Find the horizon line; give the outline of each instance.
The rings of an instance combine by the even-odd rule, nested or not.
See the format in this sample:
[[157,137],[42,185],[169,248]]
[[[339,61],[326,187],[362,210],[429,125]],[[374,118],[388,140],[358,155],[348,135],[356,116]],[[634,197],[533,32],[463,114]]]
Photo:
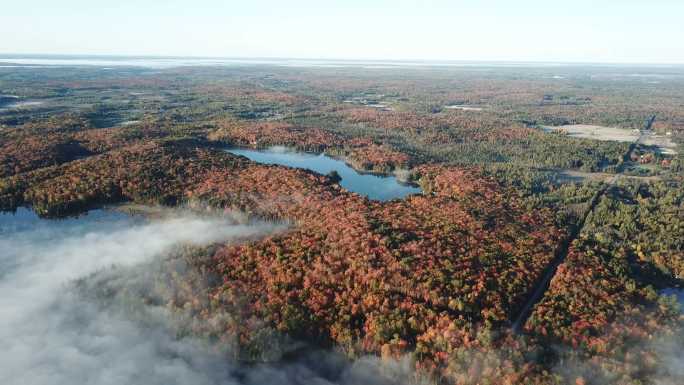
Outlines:
[[421,59],[358,58],[309,57],[265,56],[222,56],[200,55],[169,55],[147,54],[126,54],[114,53],[110,54],[98,53],[8,53],[0,52],[0,58],[37,58],[44,57],[81,58],[128,58],[151,59],[184,59],[207,60],[252,60],[275,61],[280,60],[303,61],[357,62],[361,63],[365,62],[392,63],[415,63],[431,65],[467,63],[468,64],[485,64],[489,63],[508,64],[551,64],[574,65],[588,65],[655,66],[684,66],[684,62],[628,61],[591,61],[569,60],[541,60],[519,59],[436,59],[432,58]]

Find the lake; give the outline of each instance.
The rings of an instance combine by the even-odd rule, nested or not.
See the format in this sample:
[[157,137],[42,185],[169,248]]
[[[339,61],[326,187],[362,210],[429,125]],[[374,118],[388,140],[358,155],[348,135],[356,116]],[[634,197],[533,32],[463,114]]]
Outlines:
[[318,154],[299,152],[279,147],[273,147],[267,150],[231,149],[225,150],[232,154],[244,156],[253,161],[264,164],[273,164],[302,169],[307,169],[322,174],[327,174],[335,170],[342,179],[339,184],[346,189],[374,200],[385,201],[405,197],[409,195],[423,193],[420,188],[401,182],[394,176],[384,176],[358,172],[343,161],[323,154]]
[[[20,266],[20,260],[17,256],[23,254],[25,250],[37,248],[45,252],[64,239],[97,231],[103,228],[112,231],[127,229],[134,225],[145,220],[139,216],[131,216],[117,210],[93,210],[81,216],[63,219],[41,219],[32,210],[25,208],[18,208],[16,213],[0,212],[0,250],[4,250],[0,255],[0,279]],[[35,261],[37,255],[31,258],[31,262]]]

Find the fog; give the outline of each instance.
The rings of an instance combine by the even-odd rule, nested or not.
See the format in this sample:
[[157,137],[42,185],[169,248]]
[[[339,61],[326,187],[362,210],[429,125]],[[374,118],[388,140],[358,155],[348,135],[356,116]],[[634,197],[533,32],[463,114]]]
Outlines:
[[[228,218],[202,218],[188,214],[150,221],[113,212],[97,211],[83,218],[56,222],[40,220],[23,209],[15,216],[0,214],[0,324],[0,383],[29,385],[50,384],[274,384],[397,383],[380,373],[378,361],[370,357],[351,364],[338,355],[326,352],[305,354],[295,362],[284,364],[245,365],[233,360],[225,350],[192,337],[180,337],[174,328],[172,315],[162,306],[137,306],[143,303],[124,302],[117,293],[129,286],[145,289],[145,273],[162,255],[172,252],[179,243],[198,245],[261,236],[284,229],[280,225],[265,223],[239,224]],[[384,368],[402,376],[393,379],[403,381],[409,363],[394,363]],[[91,291],[104,288],[114,294],[107,300],[84,294],[84,288]]]
[[[264,327],[264,346],[275,360],[284,352],[296,352],[282,363],[248,364],[237,360],[233,345],[224,341],[218,344],[186,332],[191,323],[230,319],[232,314],[217,314],[210,320],[203,320],[169,309],[165,304],[178,283],[163,278],[183,274],[195,285],[202,285],[202,274],[192,274],[176,255],[184,255],[180,244],[205,245],[216,242],[239,242],[285,230],[284,225],[262,222],[242,223],[229,217],[201,217],[186,213],[150,220],[113,211],[95,211],[82,218],[57,221],[40,220],[27,210],[20,210],[17,215],[0,214],[0,322],[0,383],[12,385],[70,384],[137,384],[250,385],[265,384],[304,385],[401,384],[418,382],[408,360],[384,361],[374,357],[365,357],[352,362],[336,352],[318,350],[281,338]],[[656,385],[673,385],[684,376],[684,353],[678,336],[667,340],[654,340],[652,344],[659,357],[659,369],[651,378]],[[587,363],[570,360],[553,368],[556,373],[569,380],[581,375],[597,383],[610,382]]]

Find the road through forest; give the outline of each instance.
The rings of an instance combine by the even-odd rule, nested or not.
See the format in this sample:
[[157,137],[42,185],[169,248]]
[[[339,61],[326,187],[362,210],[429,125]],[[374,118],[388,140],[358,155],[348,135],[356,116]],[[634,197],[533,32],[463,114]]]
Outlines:
[[588,207],[580,221],[573,228],[570,235],[563,241],[557,251],[554,259],[545,271],[541,279],[536,286],[533,292],[512,323],[512,328],[515,333],[521,333],[525,324],[537,303],[541,300],[548,289],[551,281],[555,275],[558,268],[565,260],[568,254],[571,244],[579,235],[584,227],[586,220],[593,211],[603,195],[611,188],[623,177],[624,165],[631,157],[632,152],[634,151],[638,144],[642,143],[655,120],[655,116],[651,116],[647,121],[643,130],[641,130],[639,138],[630,145],[629,149],[623,158],[623,161],[614,176],[605,181],[605,185],[593,196]]

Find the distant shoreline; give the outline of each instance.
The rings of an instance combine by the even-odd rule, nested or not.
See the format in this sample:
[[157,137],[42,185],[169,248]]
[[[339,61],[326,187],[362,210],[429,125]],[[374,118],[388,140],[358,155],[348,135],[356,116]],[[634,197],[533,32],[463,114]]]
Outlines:
[[201,56],[166,56],[144,55],[114,55],[82,54],[71,55],[65,54],[24,54],[0,53],[0,68],[7,64],[23,64],[36,65],[40,62],[49,62],[61,64],[42,64],[47,65],[69,64],[71,62],[90,62],[94,64],[76,64],[81,65],[130,65],[126,63],[137,63],[152,62],[163,63],[180,62],[195,65],[220,65],[251,64],[295,66],[352,67],[372,67],[379,66],[394,68],[413,67],[505,67],[513,68],[524,67],[594,67],[617,68],[684,68],[684,63],[630,63],[541,61],[495,60],[427,60],[364,59],[306,58],[262,57],[223,57]]

